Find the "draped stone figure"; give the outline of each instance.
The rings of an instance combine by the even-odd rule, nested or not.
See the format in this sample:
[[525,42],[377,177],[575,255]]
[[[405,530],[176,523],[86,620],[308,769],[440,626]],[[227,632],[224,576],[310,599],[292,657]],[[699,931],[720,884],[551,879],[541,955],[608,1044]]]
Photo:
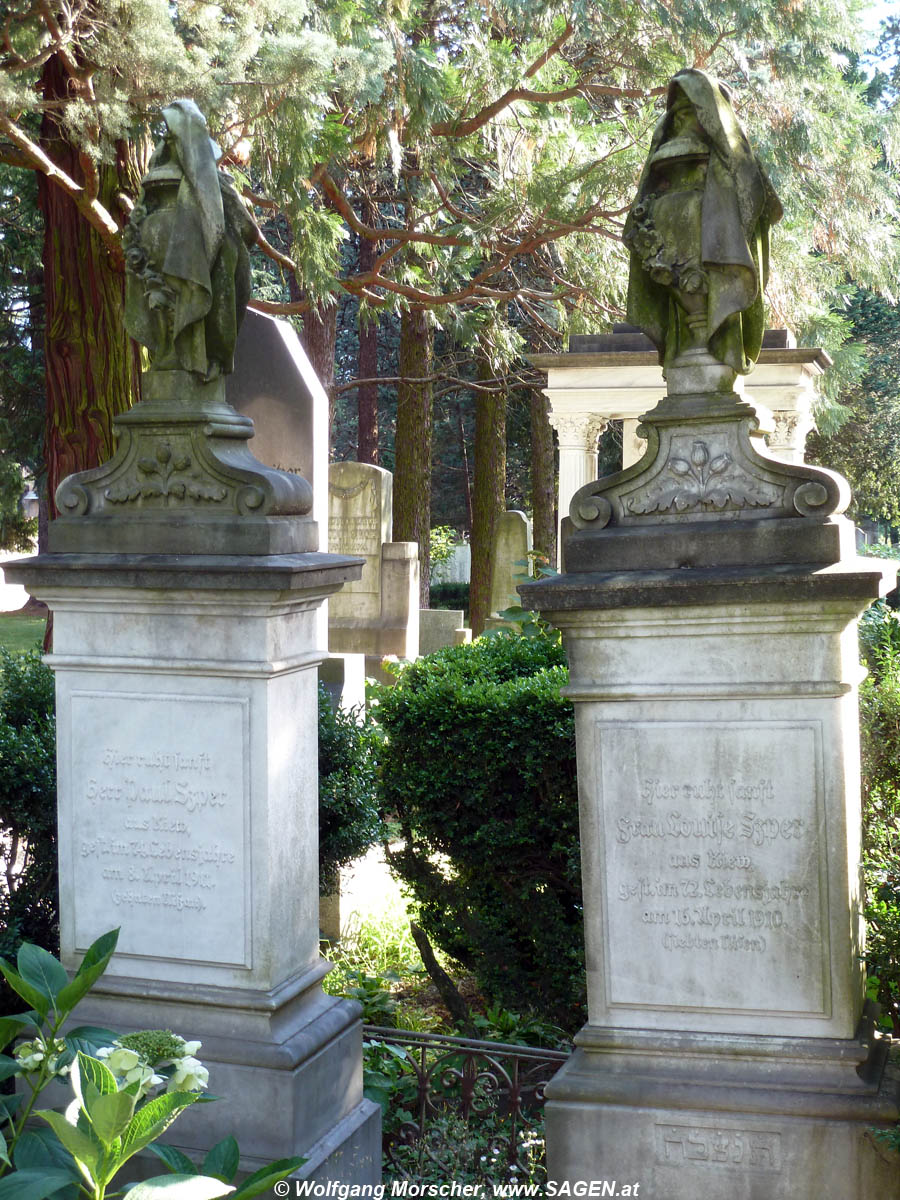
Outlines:
[[209,380],[231,372],[238,328],[250,296],[249,247],[257,240],[257,225],[243,205],[229,177],[216,168],[217,149],[210,140],[204,116],[191,100],[179,100],[161,110],[168,130],[154,152],[126,233],[126,326],[130,335],[149,348],[153,370],[184,370]]
[[730,89],[702,71],[688,68],[675,75],[669,87],[666,112],[656,128],[635,201],[626,220],[624,239],[631,253],[628,305],[629,320],[643,329],[657,347],[666,367],[691,350],[706,350],[718,361],[745,375],[759,354],[764,327],[763,296],[768,270],[768,230],[782,215],[782,207],[732,108]]

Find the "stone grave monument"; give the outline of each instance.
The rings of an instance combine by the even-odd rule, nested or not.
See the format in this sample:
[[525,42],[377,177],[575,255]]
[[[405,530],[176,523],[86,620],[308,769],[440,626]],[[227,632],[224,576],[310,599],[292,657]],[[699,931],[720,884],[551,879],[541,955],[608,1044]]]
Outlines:
[[419,586],[418,545],[414,542],[392,542],[392,474],[375,465],[346,461],[329,465],[329,542],[334,552],[362,557],[364,564],[361,578],[348,584],[329,604],[329,649],[335,653],[363,653],[366,657],[366,673],[391,682],[394,677],[383,674],[380,665],[383,657],[416,658],[419,651]]
[[495,533],[492,567],[490,613],[485,622],[485,630],[509,628],[509,623],[498,615],[504,610],[519,604],[516,589],[523,576],[532,574],[530,562],[526,557],[532,548],[532,523],[522,511],[510,510],[498,515]]
[[[327,550],[328,504],[329,404],[327,395],[311,365],[294,327],[288,321],[248,310],[241,325],[235,349],[233,373],[226,378],[226,399],[237,411],[255,422],[251,449],[256,458],[275,469],[302,476],[312,487],[312,505],[309,516],[317,523],[321,550]],[[338,706],[348,710],[365,704],[363,655],[329,654],[319,666],[319,677]],[[317,645],[324,649],[328,644],[328,600],[316,609]]]
[[571,667],[568,693],[575,702],[582,842],[589,1017],[571,1058],[547,1088],[547,1169],[553,1182],[635,1181],[644,1200],[883,1200],[898,1195],[897,1165],[883,1160],[867,1130],[897,1120],[897,1083],[863,994],[856,617],[885,587],[881,564],[855,558],[853,527],[840,515],[850,497],[840,476],[768,453],[740,384],[760,351],[768,232],[782,207],[732,110],[729,91],[701,71],[676,74],[624,232],[631,254],[629,317],[657,345],[668,393],[643,419],[647,451],[637,463],[580,489],[572,499],[565,575],[521,586],[522,600],[562,629]]
[[318,553],[312,489],[304,477],[265,467],[247,449],[253,423],[226,403],[224,379],[231,370],[237,328],[249,295],[249,246],[257,233],[228,177],[218,173],[205,121],[192,101],[178,101],[163,110],[167,131],[154,153],[127,231],[127,328],[151,353],[140,405],[118,418],[119,447],[110,462],[64,480],[56,494],[60,516],[49,528],[49,551],[8,570],[53,611],[57,699],[61,954],[70,969],[98,934],[120,925],[119,949],[104,977],[78,1011],[81,1020],[122,1030],[167,1027],[201,1043],[218,1103],[193,1107],[171,1131],[172,1142],[195,1159],[232,1129],[239,1138],[244,1171],[289,1154],[305,1154],[308,1178],[373,1183],[380,1177],[380,1112],[363,1098],[359,1006],[324,994],[320,984],[329,967],[318,955],[317,786],[316,608],[361,571],[356,557]]
[[525,514],[518,510],[509,510],[498,516],[495,534],[492,571],[491,614],[497,614],[518,603],[516,588],[523,575],[532,574],[527,556],[532,549],[532,524]]

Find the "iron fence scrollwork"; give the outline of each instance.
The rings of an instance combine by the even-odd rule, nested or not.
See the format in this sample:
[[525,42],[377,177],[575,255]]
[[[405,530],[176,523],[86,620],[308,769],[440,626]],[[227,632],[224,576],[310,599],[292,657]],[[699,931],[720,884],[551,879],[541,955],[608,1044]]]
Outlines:
[[468,1171],[488,1175],[498,1168],[527,1173],[532,1143],[527,1135],[542,1118],[545,1086],[569,1056],[563,1051],[364,1025],[363,1027],[369,1062],[377,1062],[373,1074],[383,1080],[390,1079],[390,1105],[383,1124],[383,1146],[386,1165],[400,1178],[422,1177],[430,1170],[443,1177],[452,1177],[464,1165]]

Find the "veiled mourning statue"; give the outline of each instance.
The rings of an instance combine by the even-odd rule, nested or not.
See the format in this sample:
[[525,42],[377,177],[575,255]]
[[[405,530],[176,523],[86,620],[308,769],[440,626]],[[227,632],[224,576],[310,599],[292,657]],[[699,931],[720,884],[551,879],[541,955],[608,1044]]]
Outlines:
[[179,100],[161,110],[168,131],[153,153],[139,199],[126,230],[126,327],[131,336],[148,347],[153,370],[183,370],[209,380],[231,372],[238,329],[250,296],[249,248],[257,238],[257,226],[243,205],[229,177],[216,168],[216,149],[210,140],[204,116],[191,100]]
[[729,88],[698,69],[679,71],[669,86],[666,112],[655,130],[636,198],[626,221],[624,239],[631,253],[628,305],[629,320],[643,329],[657,346],[663,365],[670,365],[689,351],[708,351],[714,359],[742,374],[750,370],[760,351],[764,327],[763,296],[768,270],[768,230],[782,215],[782,207],[732,108]]

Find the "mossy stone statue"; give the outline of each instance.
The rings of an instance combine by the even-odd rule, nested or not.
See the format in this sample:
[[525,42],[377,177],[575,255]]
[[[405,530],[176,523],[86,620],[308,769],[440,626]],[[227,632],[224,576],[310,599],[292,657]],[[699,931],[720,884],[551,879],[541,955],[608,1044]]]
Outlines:
[[764,328],[763,293],[768,271],[768,230],[782,215],[781,205],[733,110],[729,88],[701,70],[687,69],[676,74],[669,85],[666,111],[656,128],[623,237],[631,252],[627,319],[644,330],[657,347],[665,367],[680,361],[689,351],[705,351],[738,374],[748,373],[759,354]]
[[254,424],[226,402],[225,377],[232,372],[238,330],[250,297],[249,247],[258,239],[258,229],[227,175],[217,169],[217,154],[202,113],[191,100],[179,100],[162,109],[166,130],[153,155],[124,238],[127,268],[125,326],[133,338],[147,347],[150,363],[142,378],[142,402],[115,420],[119,448],[106,464],[65,478],[56,493],[59,518],[50,524],[50,551],[137,554],[265,555],[304,553],[318,549],[318,533],[310,516],[313,489],[301,476],[276,470],[258,461],[247,446]]

